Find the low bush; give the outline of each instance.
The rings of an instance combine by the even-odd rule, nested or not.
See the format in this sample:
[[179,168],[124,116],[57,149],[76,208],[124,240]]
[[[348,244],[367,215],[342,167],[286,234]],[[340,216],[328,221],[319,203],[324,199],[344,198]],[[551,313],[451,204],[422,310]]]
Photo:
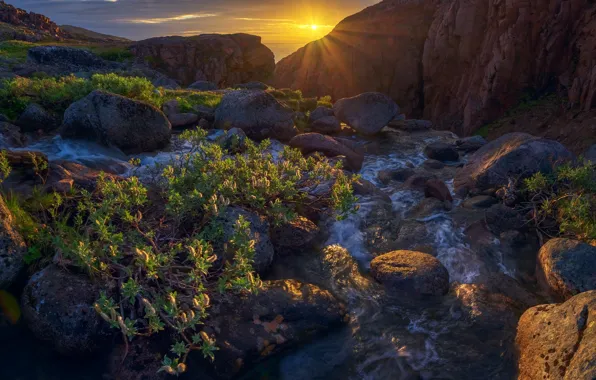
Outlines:
[[[249,209],[267,217],[272,224],[279,224],[294,219],[298,209],[309,202],[305,188],[322,182],[335,180],[327,203],[330,208],[335,208],[340,216],[353,210],[352,182],[341,170],[331,167],[325,159],[304,158],[298,150],[286,148],[276,161],[268,151],[269,141],[257,144],[247,141],[246,153],[234,156],[217,144],[206,141],[206,132],[199,129],[185,133],[182,137],[192,145],[192,150],[167,165],[156,168],[163,174],[144,184],[137,178],[117,179],[104,175],[100,176],[95,191],[75,190],[68,194],[39,194],[22,203],[10,202],[17,226],[27,241],[29,249],[28,261],[59,260],[62,264],[79,267],[104,286],[105,292],[99,295],[94,308],[112,327],[119,330],[126,342],[136,336],[149,336],[167,329],[178,337],[163,360],[162,370],[172,374],[184,373],[187,356],[192,351],[199,351],[207,358],[213,358],[217,349],[215,339],[202,329],[213,300],[233,292],[257,292],[261,283],[252,266],[255,249],[249,233],[249,223],[241,217],[236,222],[232,238],[228,241],[225,254],[214,249],[223,237],[223,228],[219,217],[226,208],[232,206]],[[232,257],[222,263],[221,257]],[[4,166],[0,158],[0,173]]]
[[552,174],[538,173],[524,181],[523,190],[533,213],[534,221],[539,229],[549,236],[564,236],[582,240],[596,240],[596,166],[590,163],[574,166],[569,164],[561,166]]

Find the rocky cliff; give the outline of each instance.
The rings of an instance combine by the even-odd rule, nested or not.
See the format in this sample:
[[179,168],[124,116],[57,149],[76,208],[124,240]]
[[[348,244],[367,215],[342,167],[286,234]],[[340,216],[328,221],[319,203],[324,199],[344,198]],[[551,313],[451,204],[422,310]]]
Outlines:
[[4,26],[0,25],[0,34],[10,38],[32,40],[34,41],[46,38],[60,39],[68,36],[53,22],[47,17],[43,15],[23,10],[15,7],[0,0],[0,23],[4,23]]
[[211,34],[189,37],[166,37],[154,38],[138,42],[132,46],[131,50],[136,57],[149,65],[186,85],[201,80],[211,81],[223,87],[250,81],[264,81],[270,79],[275,67],[274,56],[270,49],[261,43],[261,37],[245,34],[216,35]]
[[430,118],[438,125],[468,135],[485,123],[499,117],[528,91],[541,92],[551,88],[564,91],[573,105],[589,110],[596,106],[596,4],[589,0],[476,1],[472,0],[424,1],[386,0],[342,21],[329,35],[308,45],[278,63],[275,75],[275,86],[299,88],[307,95],[331,95],[336,98],[368,91],[382,91],[392,96],[409,116]]

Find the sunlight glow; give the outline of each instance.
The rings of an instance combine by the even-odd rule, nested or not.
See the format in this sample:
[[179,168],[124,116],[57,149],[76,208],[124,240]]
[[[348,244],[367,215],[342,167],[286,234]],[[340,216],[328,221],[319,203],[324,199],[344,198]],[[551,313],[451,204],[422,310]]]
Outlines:
[[311,29],[314,31],[318,30],[317,29],[317,25],[311,25]]

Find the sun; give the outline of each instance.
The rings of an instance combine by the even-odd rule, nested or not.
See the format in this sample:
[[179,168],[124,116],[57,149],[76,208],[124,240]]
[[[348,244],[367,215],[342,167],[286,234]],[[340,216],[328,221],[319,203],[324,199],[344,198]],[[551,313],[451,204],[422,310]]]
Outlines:
[[311,29],[314,31],[316,31],[318,27],[318,26],[313,24],[312,26],[311,24]]

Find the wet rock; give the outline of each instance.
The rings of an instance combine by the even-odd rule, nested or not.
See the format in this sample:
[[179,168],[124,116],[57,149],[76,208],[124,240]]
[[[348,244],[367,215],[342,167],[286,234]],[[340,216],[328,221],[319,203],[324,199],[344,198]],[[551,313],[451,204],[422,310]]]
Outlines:
[[237,84],[232,86],[233,88],[238,89],[257,91],[263,91],[269,89],[269,86],[264,83],[257,81],[251,81],[253,82],[243,83]]
[[509,133],[485,145],[470,157],[468,162],[456,175],[454,182],[456,191],[469,191],[476,188],[482,190],[507,186],[510,180],[518,181],[528,177],[539,171],[546,173],[552,172],[553,167],[574,157],[563,145],[555,141],[535,137],[525,133]]
[[232,377],[245,367],[289,347],[308,341],[318,334],[325,333],[342,322],[345,314],[344,308],[329,292],[314,285],[302,283],[294,280],[265,281],[259,294],[234,297],[231,302],[213,306],[211,319],[207,322],[207,326],[214,331],[219,349],[214,362],[216,371],[223,379]]
[[26,142],[26,138],[22,135],[21,135],[19,127],[8,122],[4,121],[0,121],[0,148],[19,147],[23,147]]
[[411,292],[422,295],[443,295],[447,293],[449,289],[449,274],[446,269],[439,260],[430,255],[420,252],[402,250],[391,252],[377,257],[371,261],[371,273],[374,278],[385,285],[393,291],[409,293]]
[[404,188],[424,192],[426,187],[426,183],[431,180],[436,179],[436,177],[432,175],[420,174],[415,174],[409,177],[408,177],[404,184]]
[[0,289],[6,289],[15,281],[25,268],[25,264],[23,260],[26,252],[26,247],[24,242],[14,225],[14,217],[6,205],[2,197],[0,195]]
[[596,289],[596,247],[590,245],[576,240],[558,238],[549,240],[540,250],[538,262],[545,288],[560,299],[566,300],[577,294]]
[[353,190],[355,195],[366,196],[372,196],[376,197],[386,203],[391,204],[391,199],[388,194],[381,190],[376,185],[369,181],[362,178],[360,178],[353,183]]
[[195,127],[199,120],[199,116],[194,113],[178,113],[174,114],[168,115],[168,119],[171,124],[172,128],[182,128]]
[[96,90],[84,98],[72,104],[66,111],[60,133],[65,138],[84,139],[99,142],[105,145],[112,145],[129,154],[154,151],[163,148],[169,144],[171,135],[171,126],[165,115],[159,110],[148,104],[105,92]]
[[372,92],[367,92],[351,98],[344,98],[337,101],[333,107],[334,113],[338,120],[350,126],[360,133],[367,135],[376,134],[388,124],[399,112],[399,106],[388,96],[380,93]]
[[424,219],[442,212],[448,211],[450,208],[445,206],[447,202],[432,197],[425,198],[409,210],[406,214],[407,217],[419,220]]
[[15,122],[24,132],[31,132],[41,130],[45,132],[53,131],[59,127],[60,123],[58,117],[37,104],[31,102]]
[[341,129],[340,123],[335,116],[325,116],[327,117],[322,117],[315,120],[311,125],[311,129],[316,132],[324,134],[331,134],[339,132]]
[[441,201],[447,201],[452,202],[453,198],[448,188],[442,180],[436,179],[431,179],[426,182],[424,191],[426,197],[430,197],[435,198]]
[[358,172],[362,166],[364,158],[363,155],[352,150],[332,137],[326,136],[316,133],[305,133],[297,136],[291,139],[289,143],[290,147],[298,148],[305,154],[307,154],[315,151],[320,152],[330,157],[342,155],[347,158],[350,169]]
[[200,91],[213,91],[218,90],[218,86],[214,83],[209,81],[200,80],[195,82],[188,86],[188,89]]
[[217,264],[222,264],[224,261],[233,259],[233,252],[228,245],[229,241],[235,233],[235,226],[238,219],[241,216],[250,223],[250,238],[255,241],[254,266],[255,270],[259,273],[264,273],[272,262],[274,255],[274,249],[269,236],[269,225],[266,220],[257,214],[238,207],[230,207],[219,217],[223,225],[223,241],[216,242],[215,249],[219,256]]
[[62,182],[62,186],[64,186],[63,180],[71,183],[73,187],[78,187],[93,192],[96,188],[97,182],[102,174],[107,179],[112,179],[116,180],[121,177],[91,168],[81,164],[64,160],[54,160],[49,165],[49,171],[46,182],[46,187],[54,188]]
[[486,212],[485,215],[486,224],[491,232],[498,236],[503,232],[511,230],[525,230],[527,227],[527,222],[523,216],[519,212],[514,209],[499,203],[489,208]]
[[481,136],[476,135],[466,138],[460,139],[456,141],[457,149],[462,151],[468,153],[476,151],[485,145],[486,145],[487,141]]
[[110,334],[108,325],[95,310],[93,306],[98,297],[100,289],[85,276],[71,273],[55,266],[49,266],[31,277],[23,292],[22,301],[23,316],[28,327],[37,338],[49,342],[57,352],[66,355],[79,355],[92,353],[101,348]]
[[313,123],[317,120],[326,117],[334,116],[334,112],[333,109],[327,107],[321,106],[319,107],[318,107],[310,113],[309,118],[309,123]]
[[263,91],[234,91],[226,94],[215,111],[215,128],[222,129],[241,128],[250,139],[261,140],[268,138],[273,138],[287,141],[296,135],[297,131],[294,125],[292,110],[284,106],[280,103],[271,95]]
[[463,203],[463,207],[467,208],[476,209],[481,209],[488,208],[492,206],[498,202],[498,200],[491,196],[484,195],[480,195],[465,200]]
[[277,255],[282,256],[303,252],[311,247],[319,232],[319,229],[316,224],[304,217],[298,217],[292,221],[271,229],[270,234],[274,249]]
[[439,143],[433,143],[425,147],[424,152],[428,158],[443,162],[450,162],[459,160],[459,154],[453,146],[449,144],[445,143],[437,142]]
[[518,360],[519,378],[524,380],[548,378],[553,380],[574,379],[594,379],[596,375],[596,343],[596,291],[589,291],[577,295],[561,304],[553,304],[536,306],[526,311],[519,321],[517,330],[516,343],[518,351]]
[[444,168],[445,166],[446,165],[442,162],[437,160],[431,159],[424,161],[423,165],[425,168],[433,170],[440,170]]
[[390,121],[387,126],[393,128],[404,131],[409,132],[418,132],[430,130],[434,124],[430,121],[426,120],[406,119],[408,120],[393,119],[395,120]]

